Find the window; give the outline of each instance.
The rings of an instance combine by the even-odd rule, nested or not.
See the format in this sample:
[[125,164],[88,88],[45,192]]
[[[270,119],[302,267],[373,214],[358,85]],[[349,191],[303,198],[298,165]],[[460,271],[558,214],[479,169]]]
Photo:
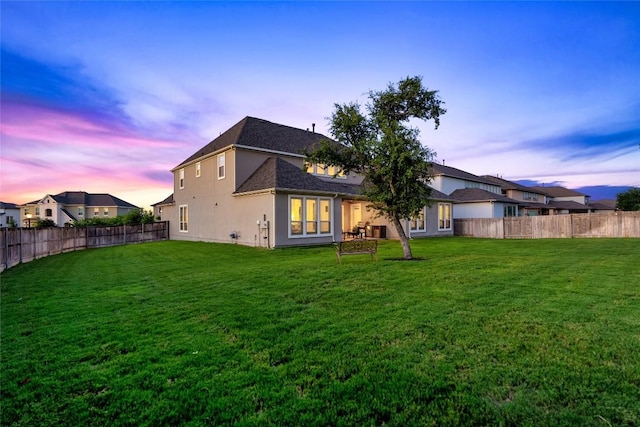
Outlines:
[[182,232],[187,232],[188,230],[188,205],[180,205],[179,208],[179,231]]
[[415,232],[422,231],[426,231],[425,217],[424,212],[424,207],[417,216],[410,219],[410,230]]
[[109,208],[105,207],[103,212],[103,216],[108,217],[109,215]]
[[313,197],[291,196],[289,205],[290,209],[290,219],[289,228],[291,236],[305,236],[312,237],[322,235],[330,234],[332,229],[331,225],[332,209],[331,210],[332,203],[331,199],[325,198]]
[[334,166],[326,166],[322,164],[316,164],[310,163],[306,165],[306,169],[308,173],[315,175],[323,176],[334,177],[334,175],[339,178],[346,179],[346,176],[342,170]]
[[218,173],[218,179],[224,179],[225,177],[225,153],[221,153],[223,154],[218,155],[217,159]]
[[503,213],[504,217],[516,217],[517,215],[517,206],[513,205],[505,205],[503,209]]
[[182,189],[184,188],[184,169],[180,169],[179,172],[179,188]]
[[45,216],[48,217],[52,217],[52,209],[48,209],[50,208],[46,209],[45,210]]
[[201,175],[201,162],[197,162],[195,166],[195,173],[196,177],[200,177]]
[[530,200],[532,198],[532,194],[528,192],[523,192],[523,200]]
[[95,207],[94,210],[94,217],[99,216],[100,212],[100,209],[97,207]]
[[438,213],[439,223],[438,230],[451,230],[451,204],[447,203],[438,203]]
[[78,216],[83,216],[84,214],[84,209],[83,207],[79,207],[77,208]]
[[38,216],[40,215],[40,207],[36,207],[35,210],[35,215]]

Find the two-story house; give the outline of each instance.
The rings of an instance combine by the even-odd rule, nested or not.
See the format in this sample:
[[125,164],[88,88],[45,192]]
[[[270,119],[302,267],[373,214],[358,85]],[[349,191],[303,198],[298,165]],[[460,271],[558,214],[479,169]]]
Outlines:
[[586,213],[590,213],[594,211],[589,205],[589,196],[574,190],[559,186],[532,186],[531,189],[538,192],[544,193],[547,197],[547,204],[551,210],[550,214]]
[[127,214],[131,210],[140,208],[132,204],[109,194],[103,193],[94,194],[81,191],[68,191],[53,195],[48,194],[38,200],[21,205],[21,215],[20,220],[23,227],[28,227],[42,219],[51,219],[59,228],[70,224],[74,221],[96,217],[103,218],[109,218]]
[[434,176],[429,186],[447,195],[455,201],[453,208],[453,218],[495,218],[519,216],[519,202],[503,195],[500,185],[492,181],[452,167],[434,163],[432,167]]
[[[361,177],[354,174],[345,175],[334,168],[317,164],[305,165],[305,150],[311,150],[327,137],[313,131],[299,129],[251,117],[246,117],[172,169],[174,177],[174,192],[165,200],[154,205],[154,214],[170,222],[170,239],[224,242],[269,247],[321,244],[342,240],[345,232],[359,229],[372,237],[395,237],[395,230],[382,218],[368,208],[368,203],[360,194]],[[434,204],[425,208],[417,218],[407,219],[404,230],[411,236],[452,235],[451,206],[453,201],[444,194],[434,190]]]
[[529,187],[498,177],[486,175],[481,177],[500,186],[502,194],[511,199],[516,200],[519,204],[519,212],[520,216],[527,216],[548,215],[555,210],[547,205],[547,197],[545,193],[537,190],[533,187]]

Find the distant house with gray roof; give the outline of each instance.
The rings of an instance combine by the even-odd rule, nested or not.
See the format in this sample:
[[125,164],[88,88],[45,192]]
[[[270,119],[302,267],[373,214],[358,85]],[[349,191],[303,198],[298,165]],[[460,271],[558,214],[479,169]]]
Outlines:
[[[368,203],[361,194],[362,177],[355,174],[344,174],[334,168],[318,164],[305,164],[305,150],[311,150],[324,140],[331,140],[322,134],[275,123],[252,117],[246,117],[173,168],[174,193],[161,202],[154,204],[154,213],[170,223],[170,238],[174,239],[239,243],[247,245],[275,247],[332,243],[343,239],[347,234],[357,230],[366,236],[395,238],[395,231],[386,221],[368,208]],[[408,218],[403,226],[410,237],[453,234],[452,199],[442,192],[433,190],[433,205],[424,208],[416,218]]]
[[7,227],[18,226],[20,222],[20,209],[18,205],[13,203],[4,202],[0,202],[0,227]]
[[20,221],[23,227],[27,227],[39,220],[44,219],[52,220],[59,228],[71,224],[75,221],[97,217],[102,218],[109,218],[127,214],[131,210],[140,208],[132,204],[110,194],[104,193],[89,193],[82,191],[67,191],[54,195],[48,194],[35,201],[20,205]]

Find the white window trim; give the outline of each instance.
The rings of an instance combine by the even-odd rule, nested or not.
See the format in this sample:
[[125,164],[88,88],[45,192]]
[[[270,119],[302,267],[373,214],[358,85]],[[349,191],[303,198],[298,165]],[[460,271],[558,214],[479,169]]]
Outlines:
[[[183,233],[187,233],[188,231],[188,224],[189,220],[188,216],[189,214],[188,209],[188,205],[180,205],[179,208],[179,216],[178,220],[179,226],[179,231]],[[184,208],[186,212],[186,220],[182,222],[181,214]],[[183,224],[187,226],[183,228]]]
[[[217,176],[218,180],[224,179],[226,175],[226,153],[222,153],[217,155]],[[222,174],[220,173],[220,169],[222,165]],[[220,162],[222,158],[222,164],[221,166]]]
[[195,165],[195,175],[198,179],[201,175],[201,162],[197,162]]
[[181,168],[179,171],[179,187],[180,189],[184,189],[184,168]]
[[[327,177],[334,178],[333,174],[330,174],[329,171],[330,168],[334,168],[334,172],[337,172],[335,178],[341,179],[345,179],[348,177],[336,166],[332,166],[330,167],[314,163],[308,165],[307,172],[313,175],[318,176],[323,176]],[[322,173],[318,171],[322,169]]]
[[410,233],[417,233],[426,232],[426,211],[425,213],[426,208],[424,206],[422,209],[422,216],[421,227],[415,229],[411,228],[413,219],[419,219],[417,218],[413,218],[409,220],[409,227]]
[[[453,221],[452,214],[453,216],[452,204],[450,203],[438,203],[438,231],[449,231],[452,229],[453,225]],[[449,208],[449,227],[441,227],[440,224],[441,220],[440,215],[440,206],[448,206]],[[446,222],[446,217],[445,220]]]
[[[288,211],[287,222],[288,238],[320,238],[334,235],[334,230],[333,199],[329,197],[294,195],[288,195],[288,204],[287,213]],[[302,234],[291,234],[291,199],[302,199],[302,214],[301,218],[302,226]],[[319,232],[307,234],[306,229],[306,205],[308,199],[314,199],[317,201],[316,206],[317,212],[316,221],[317,223],[316,228]],[[330,218],[329,219],[330,223],[329,232],[321,233],[321,214],[320,209],[321,205],[320,201],[328,201],[329,203]]]

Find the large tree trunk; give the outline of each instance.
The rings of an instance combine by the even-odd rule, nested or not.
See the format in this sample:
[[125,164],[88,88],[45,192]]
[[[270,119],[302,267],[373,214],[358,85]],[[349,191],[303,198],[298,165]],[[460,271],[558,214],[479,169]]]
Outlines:
[[391,220],[397,232],[401,242],[403,250],[403,257],[408,260],[412,259],[412,252],[409,243],[408,238],[406,234],[399,218],[395,217]]

